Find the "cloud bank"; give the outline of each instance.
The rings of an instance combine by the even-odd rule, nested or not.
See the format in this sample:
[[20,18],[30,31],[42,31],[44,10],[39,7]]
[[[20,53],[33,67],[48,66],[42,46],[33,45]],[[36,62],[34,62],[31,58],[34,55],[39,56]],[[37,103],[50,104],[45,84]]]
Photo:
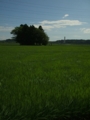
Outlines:
[[42,25],[42,27],[46,30],[50,30],[54,28],[64,28],[68,26],[76,26],[84,24],[85,23],[78,20],[61,20],[51,21],[45,20],[38,23],[39,24],[34,24],[36,27],[40,25]]
[[[47,30],[51,30],[57,28],[55,29],[60,28],[64,28],[68,26],[79,26],[85,24],[85,22],[82,22],[78,20],[57,20],[53,21],[45,20],[40,22],[39,21],[36,25],[35,23],[34,26],[37,27],[40,25],[44,28],[43,29]],[[12,29],[14,29],[14,27],[2,26],[0,26],[0,32],[11,32]],[[85,33],[90,33],[90,29],[86,29],[84,28],[81,30]]]

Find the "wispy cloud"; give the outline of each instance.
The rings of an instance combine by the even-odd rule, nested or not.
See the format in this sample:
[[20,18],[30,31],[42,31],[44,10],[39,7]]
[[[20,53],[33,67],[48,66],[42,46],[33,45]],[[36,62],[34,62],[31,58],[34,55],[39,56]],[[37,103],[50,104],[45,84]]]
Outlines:
[[69,16],[69,14],[66,14],[62,17],[65,18]]
[[82,28],[81,31],[86,34],[90,34],[90,28]]
[[0,32],[10,32],[13,28],[14,30],[14,27],[2,26],[0,26]]
[[40,25],[42,25],[43,28],[47,30],[50,30],[54,28],[64,28],[68,26],[76,26],[84,24],[85,23],[78,20],[61,20],[51,21],[45,20],[38,23],[39,24],[34,24],[36,27]]

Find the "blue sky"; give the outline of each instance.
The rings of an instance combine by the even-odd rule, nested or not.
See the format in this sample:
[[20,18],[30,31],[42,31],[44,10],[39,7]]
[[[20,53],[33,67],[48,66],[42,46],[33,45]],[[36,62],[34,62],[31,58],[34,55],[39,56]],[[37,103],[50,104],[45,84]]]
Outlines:
[[90,0],[0,0],[0,40],[11,38],[12,36],[10,33],[13,28],[14,30],[14,27],[18,26],[21,24],[35,25],[37,27],[41,24],[43,28],[48,35],[51,41],[60,40],[60,39],[64,39],[64,36],[66,36],[66,39],[90,39]]

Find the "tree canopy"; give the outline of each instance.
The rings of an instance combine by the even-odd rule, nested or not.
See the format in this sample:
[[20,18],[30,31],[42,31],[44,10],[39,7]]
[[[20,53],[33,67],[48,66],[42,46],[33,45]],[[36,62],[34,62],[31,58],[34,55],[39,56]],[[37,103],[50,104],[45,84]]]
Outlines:
[[11,34],[15,35],[14,36],[13,38],[17,41],[16,42],[20,43],[22,45],[47,45],[49,40],[49,37],[48,36],[44,31],[42,27],[43,26],[39,26],[37,29],[34,25],[29,26],[26,24],[23,25],[22,23],[19,27],[15,27],[11,32]]

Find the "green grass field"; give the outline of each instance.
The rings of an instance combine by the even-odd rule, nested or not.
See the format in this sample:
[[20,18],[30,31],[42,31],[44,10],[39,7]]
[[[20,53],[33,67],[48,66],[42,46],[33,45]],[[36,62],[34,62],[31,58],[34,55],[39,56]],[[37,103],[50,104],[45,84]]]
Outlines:
[[90,111],[90,46],[88,45],[58,45],[56,46],[0,46],[0,120],[88,120],[90,116],[89,117]]

